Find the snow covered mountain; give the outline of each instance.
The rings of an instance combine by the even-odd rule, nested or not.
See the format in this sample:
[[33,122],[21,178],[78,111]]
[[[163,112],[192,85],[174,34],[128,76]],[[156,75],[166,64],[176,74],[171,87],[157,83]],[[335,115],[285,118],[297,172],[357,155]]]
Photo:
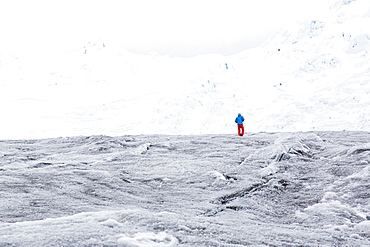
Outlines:
[[336,1],[326,15],[300,23],[294,23],[283,32],[275,36],[263,47],[264,59],[271,71],[277,70],[273,76],[277,79],[275,83],[282,92],[277,101],[279,108],[277,116],[273,117],[279,125],[270,124],[266,127],[279,127],[291,130],[330,129],[334,130],[347,129],[368,129],[370,117],[368,109],[369,101],[370,85],[369,81],[370,75],[369,59],[370,35],[368,27],[370,23],[370,5],[368,1],[356,0],[358,1]]
[[103,40],[64,48],[48,46],[43,49],[9,51],[5,47],[0,48],[0,72],[2,125],[0,139],[31,138],[100,134],[112,135],[133,134],[180,134],[235,133],[234,119],[239,111],[246,117],[246,131],[253,131],[362,130],[370,130],[369,96],[370,90],[369,44],[370,4],[367,0],[348,1],[336,0],[325,15],[290,25],[286,30],[275,35],[263,46],[231,56],[224,56],[213,54],[189,58],[172,58],[152,53],[147,56],[132,54],[113,41]]

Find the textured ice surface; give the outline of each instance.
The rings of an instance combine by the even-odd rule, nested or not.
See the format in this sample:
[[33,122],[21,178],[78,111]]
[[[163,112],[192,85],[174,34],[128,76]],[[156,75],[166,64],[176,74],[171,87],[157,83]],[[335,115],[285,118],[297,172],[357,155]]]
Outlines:
[[243,137],[232,135],[168,136],[164,135],[108,137],[104,136],[77,137],[35,140],[0,141],[0,216],[0,246],[190,246],[369,246],[370,218],[370,153],[368,132],[303,132],[298,133],[268,133],[248,134]]

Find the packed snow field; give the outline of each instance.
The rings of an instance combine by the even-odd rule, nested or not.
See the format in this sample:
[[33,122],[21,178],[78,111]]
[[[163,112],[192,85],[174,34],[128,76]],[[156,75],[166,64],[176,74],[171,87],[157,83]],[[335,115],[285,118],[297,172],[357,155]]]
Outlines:
[[137,247],[160,246],[313,246],[370,246],[370,132],[342,132],[249,133],[243,137],[232,135],[199,135],[193,136],[145,135],[114,137],[104,136],[74,137],[32,140],[0,141],[1,178],[0,183],[1,203],[0,246],[133,246]]

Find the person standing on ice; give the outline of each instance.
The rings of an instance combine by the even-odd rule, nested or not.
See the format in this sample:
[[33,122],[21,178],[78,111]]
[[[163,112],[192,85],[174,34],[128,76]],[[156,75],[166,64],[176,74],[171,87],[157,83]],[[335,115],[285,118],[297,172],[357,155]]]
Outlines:
[[237,122],[238,128],[238,134],[239,136],[243,136],[244,134],[244,128],[243,124],[244,120],[245,120],[243,116],[239,113],[237,118],[235,120],[236,124]]

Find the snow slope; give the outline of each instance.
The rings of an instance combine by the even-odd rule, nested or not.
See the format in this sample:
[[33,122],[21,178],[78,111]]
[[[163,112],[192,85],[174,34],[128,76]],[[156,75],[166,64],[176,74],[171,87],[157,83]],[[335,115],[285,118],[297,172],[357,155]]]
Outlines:
[[[368,1],[356,0],[358,1],[336,1],[329,12],[324,16],[301,23],[293,23],[286,31],[275,36],[264,47],[264,54],[270,68],[276,67],[276,84],[282,92],[276,102],[279,106],[279,115],[275,118],[281,125],[282,129],[297,130],[319,129],[323,130],[358,129],[368,129],[370,117],[368,109],[369,103],[370,85],[369,81],[370,75],[369,58],[370,34],[367,28],[370,23],[370,5]],[[269,123],[270,127],[281,127]]]
[[112,135],[133,134],[182,134],[235,133],[234,119],[239,111],[246,117],[246,129],[253,132],[264,131],[353,130],[369,130],[370,115],[369,110],[369,40],[370,4],[368,0],[344,1],[335,0],[325,15],[287,26],[286,30],[273,36],[265,45],[231,56],[213,54],[184,59],[161,56],[153,52],[146,56],[133,54],[112,40],[100,40],[68,47],[54,47],[50,45],[42,50],[38,48],[27,50],[9,50],[5,47],[0,47],[0,99],[2,118],[2,127],[0,131],[0,139],[17,139],[100,134]]

